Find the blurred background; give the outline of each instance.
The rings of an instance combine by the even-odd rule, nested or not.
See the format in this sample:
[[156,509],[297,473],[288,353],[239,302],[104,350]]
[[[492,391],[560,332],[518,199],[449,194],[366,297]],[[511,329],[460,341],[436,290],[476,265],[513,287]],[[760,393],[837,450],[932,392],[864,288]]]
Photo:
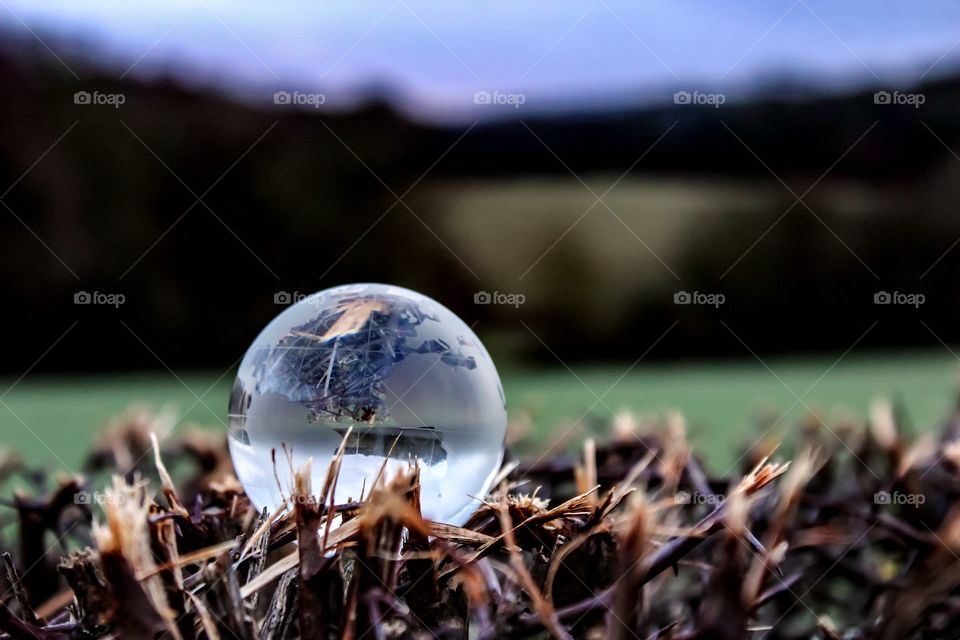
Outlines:
[[952,410],[960,336],[960,111],[960,6],[953,2],[841,2],[637,3],[616,1],[467,3],[396,1],[256,4],[198,1],[150,3],[1,0],[0,13],[0,298],[3,302],[0,419],[1,444],[67,471],[79,460],[95,429],[135,400],[170,408],[175,429],[190,423],[223,426],[234,367],[260,329],[285,306],[316,290],[359,280],[394,283],[424,292],[462,316],[486,343],[501,370],[519,448],[535,452],[570,444],[612,422],[680,409],[693,436],[721,464],[763,434],[782,438],[809,416],[828,424],[864,416],[872,397],[892,396],[918,430],[938,426]]

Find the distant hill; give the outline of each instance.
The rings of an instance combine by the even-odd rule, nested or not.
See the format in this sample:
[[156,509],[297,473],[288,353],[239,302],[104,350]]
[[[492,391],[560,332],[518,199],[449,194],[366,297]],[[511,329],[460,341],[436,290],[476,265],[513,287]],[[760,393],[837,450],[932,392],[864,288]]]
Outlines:
[[[386,103],[372,103],[349,113],[257,108],[164,81],[150,84],[102,77],[81,83],[49,63],[48,55],[21,42],[0,51],[0,191],[7,208],[0,208],[0,292],[4,301],[2,329],[9,342],[0,370],[22,372],[77,319],[77,328],[42,360],[43,370],[155,367],[159,356],[173,368],[232,362],[278,308],[272,300],[276,291],[308,292],[345,281],[387,280],[422,289],[477,321],[508,356],[530,357],[544,352],[505,310],[472,306],[472,292],[498,286],[531,287],[523,316],[558,353],[570,358],[625,357],[623,343],[638,344],[638,332],[653,339],[676,318],[675,338],[659,347],[653,357],[744,353],[708,309],[672,305],[671,289],[612,260],[596,262],[606,245],[580,250],[564,244],[525,285],[473,276],[457,255],[467,249],[437,230],[461,218],[440,206],[437,194],[476,184],[494,185],[508,202],[517,181],[541,180],[543,196],[529,215],[548,216],[554,185],[603,175],[608,183],[629,169],[673,125],[669,135],[638,163],[630,178],[715,182],[775,195],[745,211],[733,196],[711,224],[697,225],[676,253],[677,289],[720,290],[739,302],[722,311],[763,350],[844,349],[852,342],[854,329],[873,318],[878,310],[863,302],[874,289],[923,290],[929,301],[922,311],[944,340],[960,340],[960,293],[955,275],[960,256],[946,251],[960,234],[956,213],[959,165],[944,145],[960,151],[960,77],[911,88],[925,97],[921,108],[876,104],[872,92],[709,106],[670,105],[656,108],[526,116],[520,108],[516,119],[479,123],[464,137],[465,127],[428,126],[405,119]],[[800,194],[827,170],[842,199],[818,188],[818,220],[805,213],[774,223],[794,201],[769,170]],[[906,316],[871,333],[869,346],[930,344],[929,332],[901,330]],[[614,278],[624,285],[605,305],[602,332],[580,300]],[[126,301],[119,309],[73,304],[77,291],[124,293]],[[121,106],[76,104],[74,95],[83,92],[124,96]],[[720,276],[756,237],[763,237],[748,265],[725,280]],[[538,254],[558,235],[551,230],[529,237]],[[640,228],[647,217],[640,197],[630,219]],[[406,199],[416,217],[394,199],[427,174]],[[509,220],[491,217],[500,234],[510,235]],[[918,277],[945,251],[944,261],[921,282]],[[496,242],[474,249],[496,257]],[[878,202],[884,216],[861,217]]]

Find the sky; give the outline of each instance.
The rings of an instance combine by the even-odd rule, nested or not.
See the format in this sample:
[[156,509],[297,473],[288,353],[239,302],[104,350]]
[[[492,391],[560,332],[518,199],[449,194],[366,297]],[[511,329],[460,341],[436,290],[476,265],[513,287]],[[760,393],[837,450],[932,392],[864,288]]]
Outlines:
[[425,119],[454,120],[508,114],[520,104],[535,110],[671,101],[674,91],[723,92],[733,99],[786,79],[830,90],[854,87],[903,88],[953,71],[960,61],[960,2],[877,0],[863,2],[799,0],[628,2],[617,0],[515,0],[484,2],[389,0],[337,0],[248,3],[207,0],[166,0],[159,2],[48,0],[0,0],[0,26],[46,46],[51,61],[83,80],[93,74],[75,61],[81,55],[120,77],[172,75],[182,82],[223,91],[241,99],[273,101],[275,91],[298,92],[302,109],[347,107],[371,93],[386,95],[412,115]]

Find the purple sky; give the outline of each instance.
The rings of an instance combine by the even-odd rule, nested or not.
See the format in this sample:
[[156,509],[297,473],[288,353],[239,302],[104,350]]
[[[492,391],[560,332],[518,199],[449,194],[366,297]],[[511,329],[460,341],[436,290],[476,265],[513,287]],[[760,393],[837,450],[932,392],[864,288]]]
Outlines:
[[676,89],[726,92],[734,97],[782,75],[832,88],[854,85],[902,88],[955,69],[960,58],[960,4],[954,2],[763,0],[736,3],[707,0],[659,2],[509,0],[502,2],[337,1],[240,3],[166,0],[162,2],[47,0],[0,0],[0,20],[5,28],[34,33],[82,79],[90,73],[75,63],[77,50],[107,66],[110,73],[131,75],[172,74],[192,84],[208,85],[245,98],[270,101],[276,89],[323,93],[328,105],[347,104],[373,87],[387,90],[410,112],[425,118],[470,119],[511,112],[512,106],[475,105],[474,92],[523,93],[524,109],[535,110],[590,104],[669,100]]

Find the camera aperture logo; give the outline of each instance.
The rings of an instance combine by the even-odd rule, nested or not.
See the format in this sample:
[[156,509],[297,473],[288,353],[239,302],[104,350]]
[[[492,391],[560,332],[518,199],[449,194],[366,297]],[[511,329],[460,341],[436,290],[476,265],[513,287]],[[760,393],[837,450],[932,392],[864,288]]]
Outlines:
[[902,105],[911,106],[917,109],[925,103],[926,99],[925,94],[921,93],[908,93],[896,91],[891,92],[885,91],[876,91],[873,96],[874,104],[881,105]]
[[718,308],[725,303],[725,295],[721,293],[710,293],[695,291],[691,292],[685,291],[678,291],[674,293],[674,304],[681,305],[702,305],[711,306]]
[[474,104],[481,105],[501,105],[512,106],[517,109],[526,102],[525,94],[519,93],[505,93],[497,91],[490,92],[488,91],[476,91],[473,97]]
[[122,93],[108,93],[97,91],[90,92],[82,90],[74,93],[73,97],[73,101],[75,105],[98,106],[111,106],[114,108],[118,108],[126,102],[126,96]]
[[521,293],[508,293],[496,291],[492,292],[483,291],[479,291],[474,294],[474,303],[480,305],[489,305],[493,304],[500,305],[508,305],[517,308],[525,303],[525,295]]
[[725,103],[726,99],[725,94],[721,93],[708,93],[697,91],[678,91],[673,94],[673,104],[682,105],[712,106],[718,108]]
[[309,106],[318,109],[325,104],[326,100],[325,94],[319,93],[308,93],[297,91],[290,92],[281,90],[273,93],[273,102],[277,105]]
[[88,305],[111,306],[118,308],[125,303],[125,295],[121,293],[115,293],[78,291],[74,295],[74,304],[81,305]]
[[879,305],[894,305],[911,306],[918,308],[925,303],[925,295],[921,293],[915,293],[879,291],[874,294],[874,304]]

